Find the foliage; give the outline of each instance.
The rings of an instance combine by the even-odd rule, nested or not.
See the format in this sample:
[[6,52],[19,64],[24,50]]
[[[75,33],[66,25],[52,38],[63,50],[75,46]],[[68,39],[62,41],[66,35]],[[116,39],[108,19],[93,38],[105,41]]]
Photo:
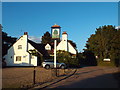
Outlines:
[[[7,52],[8,48],[16,42],[17,38],[9,36],[8,35],[7,33],[2,31],[2,56],[4,56]],[[0,23],[0,29],[1,31],[3,27],[2,27]]]
[[77,48],[76,43],[75,44],[72,40],[68,40],[68,42],[70,42],[73,47],[76,48]]
[[94,55],[95,54],[90,51],[86,50],[82,53],[78,53],[78,58],[81,65],[94,66],[98,65],[97,64],[97,61]]
[[41,64],[44,60],[42,56],[43,55],[40,55],[38,51],[36,49],[32,49],[28,51],[31,55],[36,56],[37,56],[38,60],[37,61],[38,65],[42,65]]
[[111,59],[111,63],[115,64],[113,65],[118,65],[120,61],[120,29],[116,30],[118,29],[115,29],[115,26],[110,25],[106,26],[107,25],[97,28],[95,34],[92,34],[88,40],[86,44],[86,48],[88,48],[85,50],[88,50],[94,53],[95,56],[98,56],[98,65],[103,62],[104,57],[105,58],[109,58]]
[[36,49],[31,50],[33,49],[30,50],[28,51],[31,55],[36,56],[40,55],[39,54]]
[[79,62],[77,58],[72,58],[71,54],[69,52],[60,50],[58,51],[57,52],[57,58],[58,62],[64,63],[68,65],[70,67],[75,67],[79,65]]
[[[55,41],[52,40],[51,34],[47,31],[42,37],[42,41],[40,41],[44,44],[45,44],[49,43],[50,45],[50,43]],[[71,40],[68,40],[68,42],[70,42],[73,47],[76,48],[77,48],[76,44]],[[59,39],[58,42],[60,42]]]
[[40,42],[44,44],[51,43],[52,39],[50,33],[47,31],[42,37],[42,41]]
[[84,58],[85,62],[86,65],[90,65],[95,66],[97,65],[97,61],[93,52],[89,51],[90,50],[85,50],[83,53]]
[[80,64],[85,64],[85,57],[84,57],[82,52],[79,52],[77,56],[79,60]]

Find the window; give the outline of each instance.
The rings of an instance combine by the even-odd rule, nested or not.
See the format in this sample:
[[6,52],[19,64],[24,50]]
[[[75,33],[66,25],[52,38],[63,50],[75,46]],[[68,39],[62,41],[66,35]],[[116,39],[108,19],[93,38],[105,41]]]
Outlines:
[[18,49],[22,49],[22,45],[18,45]]
[[45,47],[46,50],[51,50],[51,47],[48,43]]
[[21,56],[16,56],[16,61],[21,61]]
[[48,46],[46,46],[46,50],[50,50],[50,47]]
[[31,55],[31,59],[34,59],[34,57],[35,56]]

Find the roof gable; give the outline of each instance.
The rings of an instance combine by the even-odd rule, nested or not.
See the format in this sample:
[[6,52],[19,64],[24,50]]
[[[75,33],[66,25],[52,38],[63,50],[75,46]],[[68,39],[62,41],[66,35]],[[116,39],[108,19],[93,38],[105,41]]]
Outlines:
[[28,44],[29,43],[39,52],[44,56],[49,56],[48,52],[45,50],[45,44],[38,44],[30,40],[28,40]]

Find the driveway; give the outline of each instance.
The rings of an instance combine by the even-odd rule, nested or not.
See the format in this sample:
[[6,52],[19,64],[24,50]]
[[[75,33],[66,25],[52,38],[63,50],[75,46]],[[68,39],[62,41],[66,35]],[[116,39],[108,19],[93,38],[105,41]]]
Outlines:
[[77,69],[77,72],[72,76],[66,79],[62,80],[62,81],[47,87],[48,88],[119,88],[118,81],[119,80],[117,80],[113,77],[113,73],[117,72],[118,70],[118,68],[114,67],[103,67],[95,66],[91,66],[89,67],[85,67]]

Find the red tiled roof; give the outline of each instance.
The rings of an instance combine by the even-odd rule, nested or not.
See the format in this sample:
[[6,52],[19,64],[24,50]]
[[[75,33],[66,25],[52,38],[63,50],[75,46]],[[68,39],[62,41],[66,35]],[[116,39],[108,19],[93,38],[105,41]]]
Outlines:
[[64,34],[68,34],[65,32],[61,33]]
[[55,27],[59,27],[60,29],[60,26],[55,24],[55,25],[52,26],[52,28]]

